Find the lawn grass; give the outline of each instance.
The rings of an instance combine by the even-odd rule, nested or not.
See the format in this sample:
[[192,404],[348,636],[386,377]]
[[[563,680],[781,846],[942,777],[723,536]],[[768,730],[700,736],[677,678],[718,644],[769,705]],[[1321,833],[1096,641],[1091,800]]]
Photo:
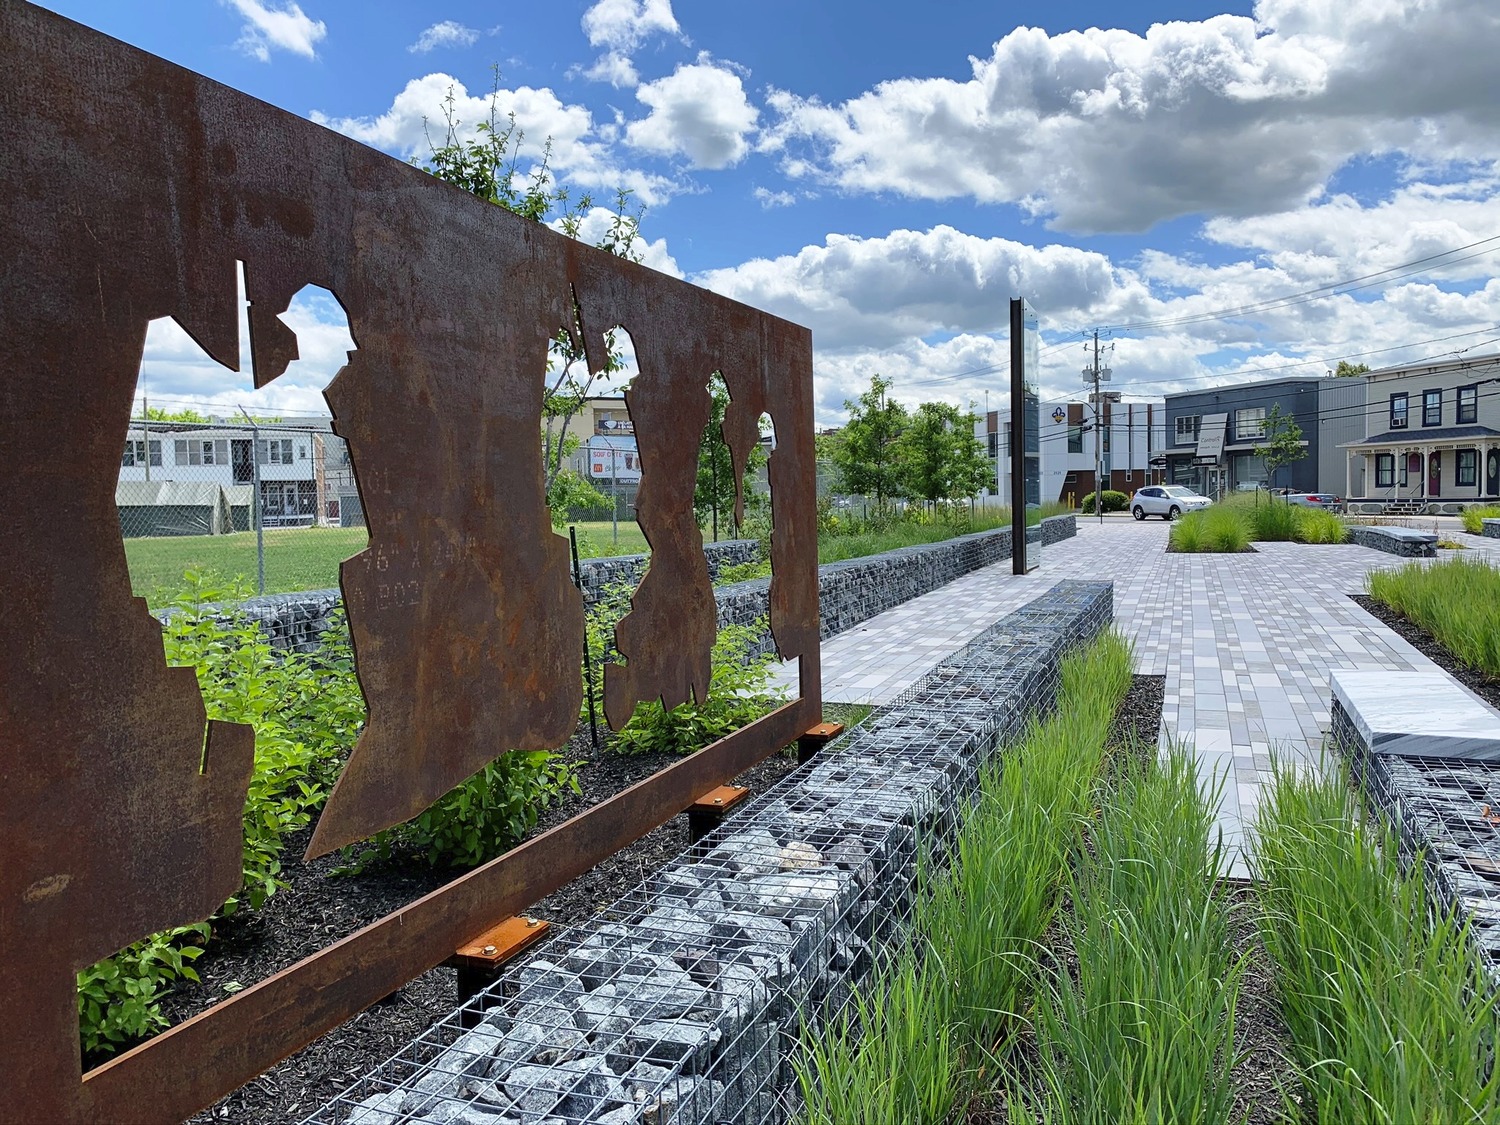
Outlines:
[[[257,575],[256,533],[238,532],[224,535],[138,538],[124,539],[133,592],[155,607],[173,600],[188,590],[183,575],[189,571],[214,574],[230,580],[240,577],[253,594]],[[338,563],[363,549],[367,541],[366,528],[273,528],[264,531],[266,593],[285,593],[338,586]]]
[[1465,664],[1500,677],[1500,569],[1480,559],[1455,558],[1436,565],[1409,564],[1394,570],[1369,572],[1365,583],[1370,596],[1427,630]]
[[[184,595],[189,587],[183,576],[189,571],[216,576],[228,585],[239,579],[242,587],[255,594],[257,578],[256,536],[252,531],[222,535],[140,538],[124,539],[133,592],[158,608]],[[368,540],[366,528],[271,528],[265,531],[265,594],[286,593],[338,587],[340,562],[363,550]],[[979,508],[968,526],[900,519],[881,531],[841,535],[824,533],[819,535],[819,563],[862,557],[901,547],[938,542],[960,534],[1010,525],[1007,509]],[[614,524],[610,521],[576,522],[580,557],[587,558],[650,553],[644,533],[632,518]],[[712,541],[705,531],[705,544]]]
[[1128,643],[1112,632],[1064,662],[1057,711],[982,771],[978,799],[958,838],[950,868],[925,872],[914,910],[914,942],[892,952],[860,989],[854,1002],[823,1025],[804,1024],[801,1049],[794,1061],[810,1125],[889,1122],[938,1123],[952,1120],[992,1053],[1018,1036],[1039,975],[1038,960],[1047,931],[1055,919],[1067,863],[1094,798],[1110,721],[1131,683],[1132,659]]
[[1261,900],[1260,930],[1275,967],[1282,1012],[1307,1096],[1306,1119],[1361,1125],[1445,1125],[1500,1121],[1500,1075],[1493,1063],[1498,1033],[1493,990],[1465,931],[1452,911],[1433,913],[1422,864],[1401,868],[1396,840],[1383,824],[1363,812],[1355,795],[1334,769],[1315,772],[1278,763],[1256,818],[1252,860]]

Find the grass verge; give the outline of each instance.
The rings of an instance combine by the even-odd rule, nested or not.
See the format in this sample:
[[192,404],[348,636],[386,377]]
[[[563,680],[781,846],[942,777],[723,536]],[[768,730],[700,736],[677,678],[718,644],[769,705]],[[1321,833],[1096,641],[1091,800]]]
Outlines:
[[1252,541],[1293,541],[1312,544],[1338,544],[1348,540],[1347,526],[1340,517],[1326,510],[1301,507],[1276,500],[1234,495],[1209,507],[1189,513],[1174,523],[1170,535],[1171,550],[1184,553],[1245,551]]
[[1314,1119],[1356,1125],[1449,1125],[1500,1120],[1500,1073],[1494,1069],[1497,1024],[1493,994],[1464,929],[1451,914],[1433,918],[1421,864],[1402,871],[1393,835],[1362,810],[1355,795],[1333,770],[1311,773],[1278,763],[1257,817],[1252,863],[1260,883],[1262,938],[1276,968],[1282,1011]]
[[1500,678],[1500,569],[1480,559],[1455,558],[1436,565],[1409,564],[1394,570],[1369,572],[1365,583],[1370,596],[1428,631],[1464,663]]

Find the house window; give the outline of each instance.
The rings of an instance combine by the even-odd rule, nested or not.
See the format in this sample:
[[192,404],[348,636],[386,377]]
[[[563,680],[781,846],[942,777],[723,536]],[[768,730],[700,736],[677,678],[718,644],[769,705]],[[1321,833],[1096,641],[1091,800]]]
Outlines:
[[1196,443],[1199,430],[1200,416],[1178,416],[1175,421],[1175,444],[1191,444]]
[[1477,451],[1473,449],[1461,449],[1456,452],[1456,485],[1474,487],[1477,482]]
[[1457,388],[1457,410],[1456,423],[1461,424],[1470,424],[1477,423],[1477,384]]
[[[126,441],[122,461],[122,467],[146,466],[147,462],[147,441],[132,439]],[[158,440],[149,440],[149,464],[154,467],[162,467],[162,443]]]
[[1083,450],[1083,425],[1070,425],[1067,432],[1067,453],[1072,454],[1081,454]]
[[1396,429],[1408,428],[1408,394],[1403,392],[1390,394],[1390,429]]
[[208,466],[219,464],[229,465],[228,440],[180,440],[175,441],[175,459],[177,465]]
[[1261,407],[1237,409],[1234,414],[1235,437],[1238,442],[1257,441],[1264,437],[1265,409]]
[[293,460],[293,443],[291,439],[270,440],[257,442],[257,460],[262,464],[291,464]]
[[1393,454],[1376,454],[1376,487],[1381,488],[1393,487],[1395,481],[1395,459]]
[[1442,390],[1429,390],[1423,392],[1423,427],[1441,426],[1442,400]]

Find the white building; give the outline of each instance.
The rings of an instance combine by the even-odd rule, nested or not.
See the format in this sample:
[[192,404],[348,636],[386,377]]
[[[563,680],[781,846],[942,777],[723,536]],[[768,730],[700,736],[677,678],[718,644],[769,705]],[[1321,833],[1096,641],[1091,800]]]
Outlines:
[[355,494],[345,443],[329,431],[328,424],[245,426],[134,421],[129,428],[121,460],[120,482],[177,482],[215,484],[230,488],[252,486],[259,477],[261,509],[266,526],[289,526],[341,522],[342,508]]
[[[1086,401],[1059,399],[1035,401],[1036,447],[1040,473],[1040,489],[1035,501],[1056,501],[1075,505],[1096,488],[1096,452],[1103,465],[1106,488],[1129,494],[1144,484],[1160,482],[1162,473],[1150,468],[1151,449],[1160,449],[1165,441],[1165,410],[1162,402],[1103,402],[1103,426],[1096,425],[1094,406]],[[995,482],[989,495],[1008,505],[1010,497],[1010,467],[1008,441],[1010,410],[991,411],[976,421],[976,434],[996,466]]]

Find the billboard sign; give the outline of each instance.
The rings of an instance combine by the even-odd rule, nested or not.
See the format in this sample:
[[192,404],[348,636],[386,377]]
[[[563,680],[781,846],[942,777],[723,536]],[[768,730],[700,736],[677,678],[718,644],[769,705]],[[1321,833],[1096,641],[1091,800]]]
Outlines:
[[638,482],[641,478],[640,461],[635,436],[613,436],[595,435],[588,442],[588,463],[589,475],[596,479]]

